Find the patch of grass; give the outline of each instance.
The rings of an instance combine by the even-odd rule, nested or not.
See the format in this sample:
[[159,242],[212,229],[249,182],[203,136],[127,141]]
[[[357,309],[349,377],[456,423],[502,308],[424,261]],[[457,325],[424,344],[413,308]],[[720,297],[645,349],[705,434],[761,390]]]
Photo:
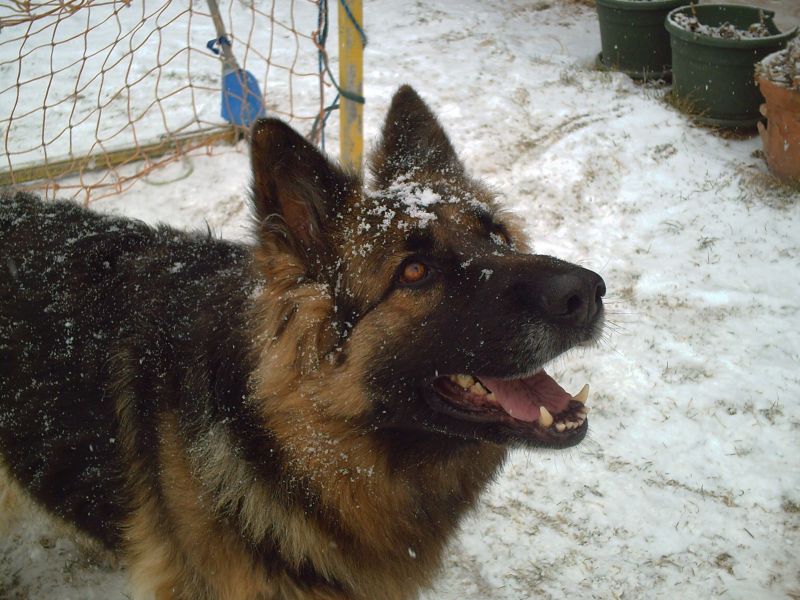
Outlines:
[[757,130],[755,126],[751,128],[735,128],[737,129],[722,128],[699,124],[701,126],[723,139],[730,140],[742,140],[749,139],[757,135]]
[[763,409],[758,410],[770,423],[774,425],[778,419],[784,415],[781,405],[776,401],[769,408]]
[[791,500],[787,498],[785,498],[781,506],[784,512],[792,514],[796,514],[800,513],[800,504]]
[[658,162],[662,162],[673,156],[678,153],[677,148],[671,143],[665,143],[656,146],[651,152],[651,156],[654,160]]
[[539,12],[553,8],[555,3],[551,0],[537,0],[522,6],[518,6],[514,7],[510,10],[510,14],[516,17],[525,15],[532,12]]
[[723,139],[736,140],[740,140],[749,139],[757,135],[756,127],[732,128],[725,128],[702,123],[697,119],[704,116],[705,111],[698,109],[696,102],[689,97],[679,97],[675,94],[674,89],[662,94],[661,99],[666,105],[671,107],[690,118],[694,126],[705,130]]
[[561,84],[569,86],[576,86],[580,85],[581,81],[581,73],[580,73],[573,69],[564,69],[559,74],[559,80]]
[[698,110],[696,104],[692,99],[684,97],[679,97],[671,90],[662,95],[661,99],[667,106],[671,107],[684,114],[693,117],[702,116],[702,111]]
[[635,290],[634,285],[628,285],[617,289],[617,295],[627,304],[633,304],[636,298],[636,294]]
[[650,478],[645,480],[645,484],[660,488],[666,488],[668,487],[680,489],[696,494],[703,498],[710,499],[720,502],[731,509],[739,506],[732,491],[724,490],[725,491],[707,490],[704,486],[697,487],[681,482],[671,478],[666,478],[665,474],[656,473],[661,479],[656,479]]
[[786,183],[769,173],[759,169],[754,165],[742,165],[735,171],[739,177],[738,182],[742,200],[751,203],[759,202],[773,208],[785,210],[797,204],[800,199],[800,185],[794,185]]
[[[642,77],[636,77],[626,74],[629,80],[637,87],[641,89],[646,97],[654,97],[662,91],[664,87],[670,85],[670,80],[657,77],[658,74],[650,72],[644,72]],[[620,68],[618,64],[608,65],[604,64],[599,56],[591,63],[590,70],[602,74],[607,74],[610,79],[610,74],[617,72],[625,74]]]
[[720,239],[716,237],[704,236],[698,240],[698,250],[713,249],[715,245]]
[[716,557],[715,556],[714,565],[730,574],[730,575],[734,575],[733,565],[734,563],[733,557],[727,552],[723,552]]

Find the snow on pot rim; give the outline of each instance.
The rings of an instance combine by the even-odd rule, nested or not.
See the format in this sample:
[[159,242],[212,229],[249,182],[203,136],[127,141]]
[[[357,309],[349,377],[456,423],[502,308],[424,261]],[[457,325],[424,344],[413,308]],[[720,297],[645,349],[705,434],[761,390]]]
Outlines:
[[[682,6],[671,11],[665,21],[665,27],[673,37],[696,44],[721,48],[750,48],[754,49],[773,45],[777,42],[794,38],[798,32],[797,26],[785,32],[781,32],[774,23],[773,19],[776,13],[770,10],[750,6],[719,3],[711,4],[695,5],[693,13],[693,7],[689,5]],[[675,15],[682,14],[689,16],[698,16],[698,20],[704,25],[715,26],[721,26],[724,21],[712,24],[715,18],[724,18],[726,11],[730,10],[734,14],[743,10],[748,9],[762,13],[764,18],[764,24],[773,35],[757,37],[728,38],[714,37],[685,29],[674,20]],[[751,23],[734,23],[733,25],[741,29],[747,28]]]
[[[800,91],[800,38],[798,38],[788,44],[785,49],[774,52],[765,57],[756,64],[756,77],[765,79],[776,86],[784,87],[791,90]],[[792,77],[790,63],[795,62],[795,75]]]
[[596,4],[611,8],[626,10],[662,10],[671,7],[679,7],[684,5],[687,0],[596,0]]

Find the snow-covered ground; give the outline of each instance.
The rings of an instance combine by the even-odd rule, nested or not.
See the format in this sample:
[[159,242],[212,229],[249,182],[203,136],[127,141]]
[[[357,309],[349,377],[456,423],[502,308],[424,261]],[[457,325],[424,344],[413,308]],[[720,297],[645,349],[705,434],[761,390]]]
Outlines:
[[[412,83],[436,110],[467,165],[492,185],[510,208],[523,216],[538,252],[556,255],[601,272],[608,284],[608,330],[599,349],[567,355],[550,370],[572,392],[588,381],[592,385],[590,437],[576,449],[560,452],[516,452],[453,544],[440,579],[424,600],[563,598],[800,598],[800,194],[774,182],[757,154],[759,139],[732,139],[693,125],[663,101],[664,88],[638,86],[624,76],[593,69],[600,38],[594,12],[576,2],[539,0],[478,0],[414,2],[366,1],[365,19],[370,41],[365,60],[366,129],[369,139],[376,135],[391,94],[400,83]],[[243,201],[248,180],[247,151],[241,149],[172,165],[118,197],[93,204],[96,209],[191,228],[210,226],[223,236],[246,238],[247,214]],[[0,597],[42,599],[127,598],[124,574],[87,556],[40,518],[30,517],[14,522],[0,540]],[[335,131],[330,130],[329,149],[335,149]]]

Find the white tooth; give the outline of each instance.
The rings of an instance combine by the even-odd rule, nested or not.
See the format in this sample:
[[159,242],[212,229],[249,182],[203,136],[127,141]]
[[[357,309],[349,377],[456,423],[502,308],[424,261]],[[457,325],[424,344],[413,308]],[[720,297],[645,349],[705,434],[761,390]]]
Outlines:
[[455,376],[456,378],[456,383],[465,389],[469,389],[475,382],[474,378],[469,375],[460,374]]
[[480,395],[486,395],[487,391],[486,390],[481,384],[480,382],[476,382],[475,384],[470,387],[470,391],[475,394]]
[[586,411],[582,410],[578,412],[577,411],[577,416],[581,421],[585,420],[587,415]]
[[562,432],[565,431],[566,427],[565,423],[560,421],[557,423],[556,423],[555,427],[558,432]]
[[577,424],[571,421],[568,421],[566,424],[567,429],[571,430],[577,427]]
[[494,392],[491,392],[487,394],[487,398],[495,403],[496,399]]
[[589,385],[585,384],[577,394],[572,398],[575,400],[585,405],[587,401],[589,393]]
[[550,427],[553,423],[554,420],[552,415],[550,413],[545,407],[541,406],[540,409],[539,423],[544,427]]

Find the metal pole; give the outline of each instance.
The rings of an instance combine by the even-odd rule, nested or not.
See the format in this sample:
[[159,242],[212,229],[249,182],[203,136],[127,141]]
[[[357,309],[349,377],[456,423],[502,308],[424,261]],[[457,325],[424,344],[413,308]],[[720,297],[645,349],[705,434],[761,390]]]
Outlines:
[[[342,88],[359,96],[363,96],[363,44],[361,36],[345,10],[344,3],[340,0],[338,12],[339,50],[340,65],[339,72],[339,83]],[[363,167],[363,104],[341,96],[340,101],[340,159],[343,164],[360,173]],[[351,13],[357,23],[363,23],[362,0],[346,0]]]
[[[227,33],[221,17],[217,1],[215,0],[207,0],[212,19],[215,27],[218,39],[227,38]],[[225,66],[223,70],[238,72],[240,68],[230,45],[220,42],[220,46]]]

